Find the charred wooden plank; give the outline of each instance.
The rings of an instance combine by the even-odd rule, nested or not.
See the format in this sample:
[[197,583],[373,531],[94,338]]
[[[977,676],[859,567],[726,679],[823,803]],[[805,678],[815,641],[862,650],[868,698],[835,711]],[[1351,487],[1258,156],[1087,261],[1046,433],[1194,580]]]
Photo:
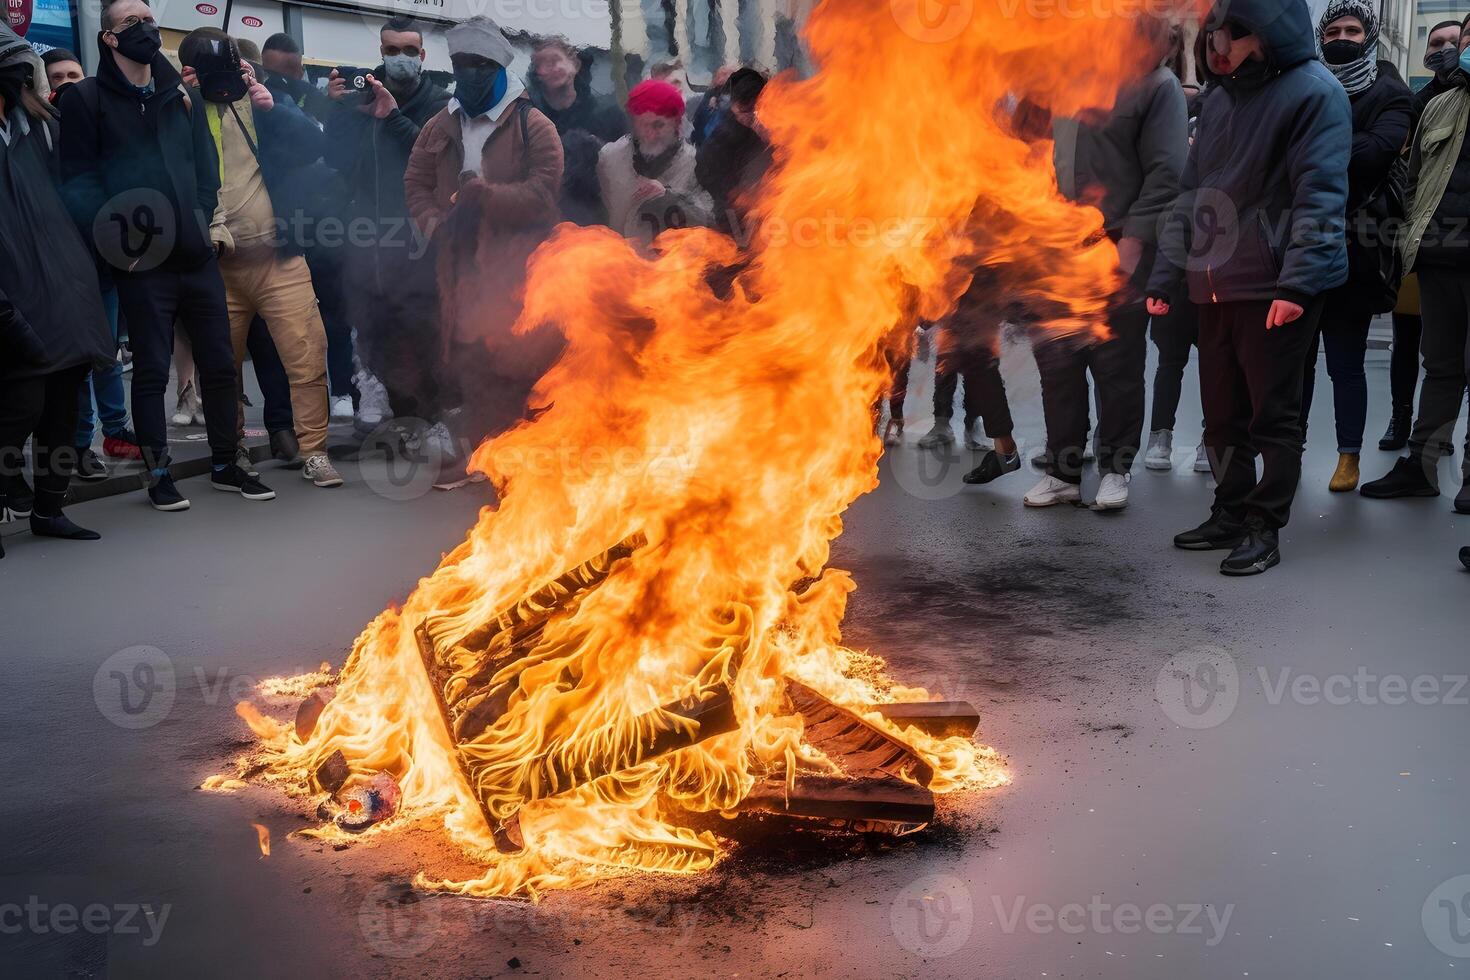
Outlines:
[[940,738],[957,736],[967,738],[972,737],[978,729],[979,717],[977,709],[968,702],[939,701],[884,704],[871,705],[867,710],[877,711],[886,719],[901,728],[912,726],[927,734]]
[[789,790],[784,780],[778,778],[759,782],[740,804],[741,813],[764,813],[818,820],[843,829],[901,834],[916,832],[933,820],[935,809],[933,793],[926,788],[890,779],[848,779],[819,775],[798,775]]
[[868,723],[851,710],[835,704],[816,691],[799,682],[786,679],[786,694],[794,709],[804,719],[807,742],[841,764],[852,777],[888,777],[916,782],[926,787],[933,776],[933,768],[904,743]]

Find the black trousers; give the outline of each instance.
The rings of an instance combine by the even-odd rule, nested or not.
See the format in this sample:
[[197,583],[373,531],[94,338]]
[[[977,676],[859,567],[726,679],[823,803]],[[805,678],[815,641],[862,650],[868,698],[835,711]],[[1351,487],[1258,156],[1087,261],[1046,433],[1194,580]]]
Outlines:
[[383,383],[395,417],[437,422],[446,410],[456,407],[453,386],[441,383],[450,374],[443,362],[443,343],[438,323],[438,303],[433,251],[417,259],[408,259],[400,250],[355,249],[347,258],[346,281],[348,315],[357,329],[357,350],[364,367]]
[[1422,332],[1422,319],[1420,315],[1395,312],[1392,317],[1393,331],[1390,371],[1392,413],[1397,417],[1412,417],[1420,367],[1420,340]]
[[132,390],[134,423],[146,464],[152,469],[166,465],[167,445],[164,398],[172,355],[174,323],[179,322],[188,334],[199,374],[207,437],[215,465],[232,463],[236,449],[237,394],[234,359],[224,287],[216,261],[212,258],[194,270],[155,269],[144,272],[114,273],[122,313],[126,320],[134,359]]
[[350,396],[356,405],[358,394],[353,379],[353,344],[351,322],[347,310],[341,248],[318,247],[307,251],[306,257],[326,334],[329,387],[331,397]]
[[955,396],[961,376],[964,381],[963,401],[966,427],[977,419],[983,420],[985,434],[993,439],[1010,437],[1014,430],[1005,384],[1000,371],[998,352],[999,326],[987,335],[964,334],[951,325],[943,328],[936,365],[934,397],[934,414],[937,421],[953,418]]
[[44,517],[54,517],[61,513],[79,451],[73,444],[79,408],[77,390],[91,367],[84,364],[42,376],[0,383],[0,499],[7,498],[10,481],[20,476],[23,464],[23,446],[32,438],[35,485],[35,513]]
[[1155,375],[1150,427],[1151,431],[1174,430],[1181,395],[1183,377],[1188,365],[1190,348],[1198,343],[1198,313],[1194,304],[1185,299],[1171,305],[1170,313],[1153,319],[1151,325],[1152,339],[1159,353]]
[[264,319],[257,315],[252,321],[247,336],[246,345],[263,399],[263,421],[268,432],[287,431],[294,433],[294,417],[291,404],[289,379]]
[[1102,343],[1079,337],[1050,338],[1040,331],[1033,334],[1035,356],[1040,374],[1047,439],[1047,474],[1071,484],[1080,483],[1088,434],[1090,399],[1088,380],[1089,371],[1097,388],[1098,411],[1098,465],[1100,473],[1128,474],[1139,451],[1145,410],[1145,373],[1148,315],[1142,303],[1131,303],[1111,310],[1108,319],[1112,337]]
[[[1215,511],[1231,519],[1275,530],[1287,525],[1291,504],[1300,480],[1303,439],[1300,421],[1304,362],[1307,348],[1320,320],[1324,300],[1317,296],[1295,322],[1267,330],[1265,321],[1272,302],[1265,300],[1202,305],[1200,309],[1200,379],[1206,421],[1204,439],[1216,481]],[[1262,475],[1256,478],[1256,455],[1264,461]]]
[[1409,442],[1410,453],[1436,461],[1442,456],[1442,444],[1449,442],[1466,396],[1467,366],[1470,362],[1470,271],[1441,267],[1418,268],[1423,326],[1421,345],[1425,375],[1421,388],[1419,410]]

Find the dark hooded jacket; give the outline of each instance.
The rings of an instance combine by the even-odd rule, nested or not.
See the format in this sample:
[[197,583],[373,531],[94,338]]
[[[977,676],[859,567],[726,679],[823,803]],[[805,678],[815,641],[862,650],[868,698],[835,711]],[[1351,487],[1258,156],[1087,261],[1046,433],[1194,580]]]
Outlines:
[[1203,103],[1181,183],[1181,195],[1164,227],[1148,295],[1175,300],[1182,280],[1187,279],[1189,298],[1198,304],[1282,299],[1301,304],[1347,280],[1348,262],[1344,230],[1352,136],[1350,105],[1341,84],[1316,58],[1315,35],[1304,0],[1229,0],[1228,6],[1217,5],[1210,18],[1239,22],[1262,39],[1268,70],[1260,82],[1210,76],[1216,82]]
[[745,227],[750,195],[763,179],[772,162],[771,148],[762,136],[727,112],[717,126],[713,134],[697,151],[696,179],[712,198],[717,228],[744,243],[749,241],[750,229]]
[[[97,74],[67,88],[61,98],[60,162],[63,200],[85,238],[94,234],[103,262],[125,271],[146,266],[182,270],[195,269],[215,255],[208,231],[217,204],[220,181],[218,160],[198,92],[186,95],[179,73],[160,52],[152,61],[152,91],[139,93],[117,67],[112,50],[99,39],[100,60]],[[160,194],[168,208],[146,207],[157,199]],[[150,221],[149,229],[138,229],[138,221]]]
[[58,136],[55,119],[36,119],[14,105],[8,112],[10,141],[0,141],[0,384],[36,377],[83,365],[91,366],[111,363],[116,347],[103,311],[93,258],[70,218],[58,191],[54,149]]
[[[1380,295],[1384,286],[1397,284],[1384,282],[1382,255],[1392,256],[1393,243],[1385,233],[1403,221],[1402,165],[1395,169],[1408,138],[1413,115],[1411,92],[1392,63],[1379,61],[1376,81],[1366,89],[1350,97],[1353,132],[1351,158],[1348,170],[1349,188],[1347,197],[1349,278],[1345,288],[1361,293],[1364,301],[1371,304],[1378,299],[1391,303],[1392,294]],[[1387,194],[1385,187],[1392,174],[1399,193]]]
[[592,134],[605,143],[610,143],[627,134],[628,125],[625,113],[611,101],[600,98],[592,92],[590,70],[584,63],[574,81],[576,96],[574,102],[565,109],[556,109],[550,105],[538,79],[532,74],[528,80],[528,91],[533,105],[551,120],[559,134],[564,135],[569,131],[582,130]]
[[[346,182],[349,198],[347,213],[349,220],[365,218],[377,223],[383,220],[407,220],[409,214],[404,191],[404,176],[411,152],[423,126],[449,104],[450,93],[425,76],[421,76],[415,91],[384,119],[379,120],[353,106],[336,103],[325,124],[326,146],[325,162],[342,175]],[[374,78],[383,78],[382,66],[374,70]]]

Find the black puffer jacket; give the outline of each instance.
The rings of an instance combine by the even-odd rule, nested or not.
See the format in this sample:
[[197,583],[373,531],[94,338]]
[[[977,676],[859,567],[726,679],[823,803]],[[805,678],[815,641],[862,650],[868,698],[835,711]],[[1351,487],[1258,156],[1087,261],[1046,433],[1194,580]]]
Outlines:
[[115,349],[103,309],[93,260],[58,194],[54,147],[59,137],[54,119],[38,120],[14,106],[9,112],[10,142],[0,141],[0,383],[37,377],[81,365],[98,366],[111,362]]
[[60,99],[61,118],[60,157],[63,197],[72,216],[85,235],[91,236],[96,227],[96,243],[103,261],[122,271],[151,267],[194,269],[215,255],[208,231],[219,198],[219,163],[198,92],[186,97],[178,70],[160,53],[152,61],[152,91],[140,95],[118,68],[111,49],[99,39],[100,62],[97,75],[68,87]]
[[1349,187],[1347,200],[1349,276],[1346,288],[1376,292],[1380,287],[1380,253],[1394,245],[1384,234],[1403,219],[1401,185],[1397,195],[1386,194],[1385,184],[1399,159],[1411,128],[1413,113],[1412,94],[1391,62],[1379,62],[1377,78],[1371,87],[1350,97],[1353,129],[1351,158],[1348,168]]

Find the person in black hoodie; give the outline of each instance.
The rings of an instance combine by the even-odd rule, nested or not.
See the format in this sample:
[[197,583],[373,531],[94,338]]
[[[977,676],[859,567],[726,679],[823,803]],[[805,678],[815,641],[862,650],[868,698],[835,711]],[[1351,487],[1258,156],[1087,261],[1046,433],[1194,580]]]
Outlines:
[[371,100],[360,104],[348,96],[345,80],[333,77],[327,92],[337,105],[326,121],[326,163],[337,170],[348,184],[347,228],[369,230],[348,235],[343,268],[350,318],[356,327],[358,352],[365,368],[383,383],[394,411],[402,416],[435,417],[438,385],[433,373],[440,349],[435,258],[410,221],[403,183],[408,159],[422,127],[449,103],[450,93],[423,75],[426,53],[420,28],[411,20],[395,17],[380,28],[380,52],[384,63],[370,75]]
[[0,510],[7,506],[9,484],[19,478],[23,445],[33,438],[35,493],[29,520],[33,534],[76,540],[95,540],[101,535],[75,525],[61,510],[78,456],[73,444],[78,412],[77,389],[90,369],[112,362],[113,340],[102,306],[94,263],[58,195],[55,150],[59,126],[44,96],[46,81],[38,59],[26,43],[0,20]]
[[1339,460],[1328,487],[1331,492],[1349,492],[1357,488],[1368,397],[1364,365],[1369,327],[1375,314],[1391,311],[1396,301],[1399,277],[1392,242],[1384,240],[1387,232],[1403,218],[1401,176],[1394,169],[1411,128],[1412,94],[1391,63],[1376,61],[1379,28],[1373,5],[1365,0],[1333,0],[1319,20],[1318,40],[1325,64],[1342,85],[1350,98],[1353,128],[1352,154],[1348,168],[1348,282],[1326,294],[1320,329],[1309,344],[1305,368],[1301,421],[1305,433],[1315,386],[1319,340],[1326,351],[1327,368],[1332,380]]
[[1434,98],[1455,88],[1454,80],[1459,58],[1459,44],[1461,36],[1461,22],[1456,20],[1444,20],[1433,26],[1426,37],[1426,49],[1422,65],[1432,73],[1428,82],[1413,95],[1413,118],[1416,126],[1429,102]]
[[[1206,420],[1205,439],[1218,485],[1210,519],[1173,539],[1176,547],[1192,550],[1233,549],[1219,568],[1226,575],[1257,575],[1280,562],[1279,531],[1286,524],[1300,476],[1303,442],[1300,424],[1303,361],[1322,309],[1321,293],[1347,281],[1348,265],[1344,228],[1352,134],[1350,105],[1341,84],[1317,59],[1305,0],[1221,0],[1211,11],[1200,34],[1207,74],[1219,83],[1205,99],[1182,179],[1180,196],[1160,235],[1160,250],[1147,289],[1149,314],[1166,316],[1183,280],[1199,310],[1200,380]],[[1256,454],[1263,456],[1264,473],[1257,479]]]
[[172,512],[189,506],[169,475],[164,403],[176,320],[188,332],[199,371],[214,485],[236,490],[259,484],[236,464],[236,382],[224,288],[209,231],[220,187],[219,165],[200,98],[183,87],[179,73],[161,53],[161,36],[151,11],[143,0],[116,0],[101,11],[98,74],[69,87],[61,99],[60,160],[64,198],[72,217],[111,269],[133,350],[133,417],[149,475],[148,495],[154,508]]
[[696,178],[713,199],[716,227],[743,243],[750,239],[750,230],[744,227],[746,210],[741,200],[760,182],[771,163],[770,146],[761,129],[756,112],[757,103],[767,81],[764,75],[754,69],[742,68],[733,73],[727,82],[730,104],[711,136],[699,147],[696,163]]

